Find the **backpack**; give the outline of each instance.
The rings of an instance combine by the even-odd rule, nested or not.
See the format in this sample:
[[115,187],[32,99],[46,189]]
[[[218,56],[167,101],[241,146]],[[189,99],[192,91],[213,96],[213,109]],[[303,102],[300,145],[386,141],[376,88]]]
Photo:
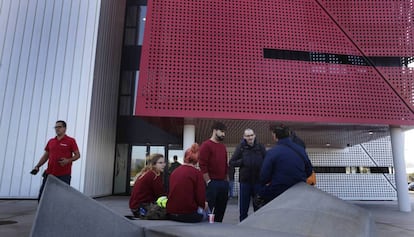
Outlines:
[[144,203],[146,204],[142,204],[140,208],[140,214],[139,218],[147,220],[166,220],[167,218],[166,208],[161,207],[158,205],[154,203]]

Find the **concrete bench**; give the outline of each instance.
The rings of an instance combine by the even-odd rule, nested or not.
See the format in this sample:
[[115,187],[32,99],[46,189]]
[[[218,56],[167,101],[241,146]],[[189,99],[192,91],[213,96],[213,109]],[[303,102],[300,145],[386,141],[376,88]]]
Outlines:
[[238,225],[219,223],[210,224],[205,222],[192,224],[164,220],[160,221],[142,220],[130,220],[114,212],[107,207],[74,189],[53,176],[49,176],[36,214],[31,233],[32,237],[69,237],[94,236],[105,237],[109,236],[136,237],[188,237],[192,236],[203,237],[229,237],[233,236],[242,237],[262,236],[283,237],[325,236],[329,237],[334,236],[338,237],[345,236],[362,236],[369,237],[373,236],[374,225],[369,213],[363,209],[345,202],[306,184],[298,184],[287,191],[252,215],[251,215]]
[[274,231],[278,231],[301,234],[308,236],[363,237],[372,237],[376,236],[376,231],[375,224],[370,212],[360,207],[348,203],[314,187],[303,183],[298,183],[276,198],[240,223],[240,226],[264,229]]

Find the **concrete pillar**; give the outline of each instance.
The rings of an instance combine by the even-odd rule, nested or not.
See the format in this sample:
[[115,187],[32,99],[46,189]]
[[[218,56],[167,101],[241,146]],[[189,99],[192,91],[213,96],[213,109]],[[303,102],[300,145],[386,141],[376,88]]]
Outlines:
[[403,212],[411,212],[411,204],[407,184],[406,170],[404,154],[404,136],[401,127],[390,127],[391,136],[391,140],[393,159],[394,164],[395,176],[397,190],[397,194],[399,210]]
[[183,151],[184,153],[186,149],[190,148],[193,143],[195,143],[195,125],[190,124],[186,124],[184,125],[183,138]]

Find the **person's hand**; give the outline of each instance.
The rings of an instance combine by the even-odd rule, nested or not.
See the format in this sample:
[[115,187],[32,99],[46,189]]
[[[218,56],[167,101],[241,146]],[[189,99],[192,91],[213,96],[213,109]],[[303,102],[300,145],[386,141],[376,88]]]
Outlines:
[[35,175],[38,173],[39,169],[39,167],[37,166],[35,167],[31,170],[30,174]]
[[205,205],[204,210],[208,211],[209,209],[208,202],[205,202]]

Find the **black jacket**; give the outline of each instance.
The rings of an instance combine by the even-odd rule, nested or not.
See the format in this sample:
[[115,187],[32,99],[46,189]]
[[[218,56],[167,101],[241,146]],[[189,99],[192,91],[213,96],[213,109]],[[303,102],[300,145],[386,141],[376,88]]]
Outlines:
[[229,162],[229,165],[235,167],[240,167],[239,172],[239,181],[243,183],[247,183],[254,184],[259,183],[260,173],[261,168],[266,152],[265,148],[261,143],[254,142],[253,146],[248,145],[244,139],[237,147]]

